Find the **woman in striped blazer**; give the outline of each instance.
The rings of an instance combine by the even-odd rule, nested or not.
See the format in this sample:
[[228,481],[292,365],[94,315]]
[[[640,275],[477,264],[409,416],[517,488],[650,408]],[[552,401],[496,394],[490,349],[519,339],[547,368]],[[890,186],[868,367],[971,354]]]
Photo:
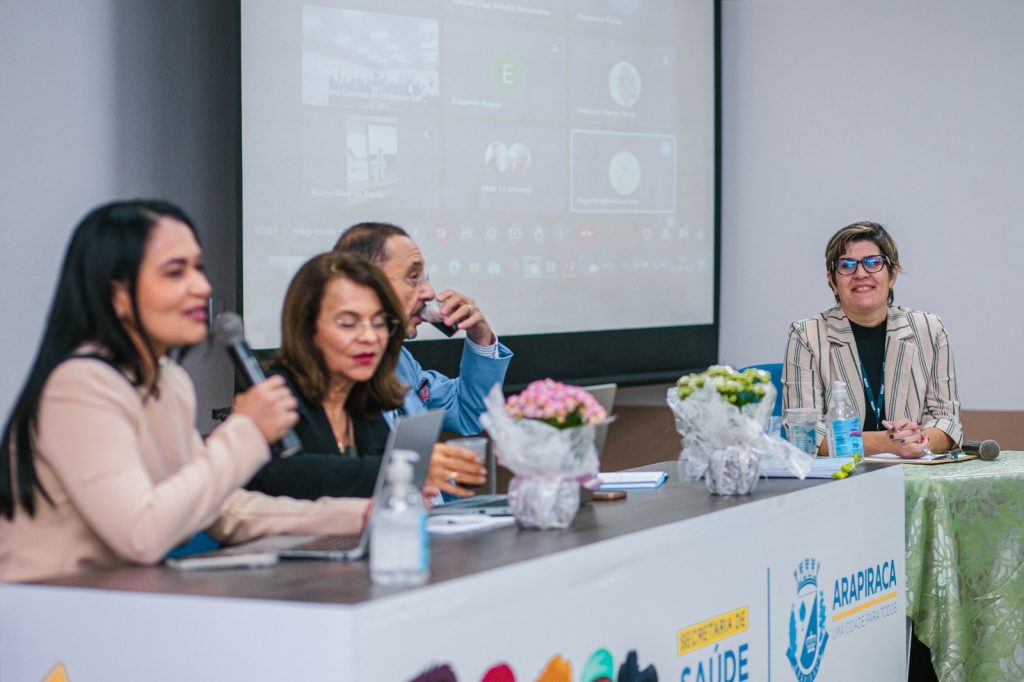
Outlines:
[[865,455],[890,452],[906,458],[920,457],[928,450],[940,454],[958,445],[962,439],[959,401],[953,361],[946,332],[938,316],[893,304],[893,288],[900,270],[896,244],[880,224],[864,221],[842,228],[831,238],[826,249],[827,279],[838,306],[791,325],[782,380],[784,408],[813,407],[819,410],[819,454],[827,453],[824,417],[830,399],[833,381],[843,380],[862,419]]

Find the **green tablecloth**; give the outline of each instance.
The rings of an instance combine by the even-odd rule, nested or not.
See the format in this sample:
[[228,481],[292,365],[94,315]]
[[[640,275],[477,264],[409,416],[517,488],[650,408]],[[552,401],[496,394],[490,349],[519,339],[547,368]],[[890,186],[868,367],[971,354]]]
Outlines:
[[919,639],[931,649],[933,664],[939,679],[945,682],[1024,681],[1024,452],[1002,452],[994,462],[974,461],[948,464],[904,466],[906,498],[907,610]]

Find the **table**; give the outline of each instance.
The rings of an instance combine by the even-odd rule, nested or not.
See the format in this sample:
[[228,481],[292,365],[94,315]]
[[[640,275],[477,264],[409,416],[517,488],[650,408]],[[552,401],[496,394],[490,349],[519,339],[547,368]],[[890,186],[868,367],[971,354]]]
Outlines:
[[992,463],[979,460],[930,466],[904,466],[906,494],[907,610],[919,639],[930,648],[933,664],[939,679],[949,682],[1024,681],[1024,488],[1024,452],[1003,452]]
[[627,501],[585,505],[569,531],[538,531],[504,528],[479,535],[434,538],[430,585],[407,589],[373,587],[365,563],[288,562],[271,569],[184,575],[161,567],[121,569],[30,585],[0,585],[0,680],[41,679],[59,660],[73,682],[95,679],[200,680],[238,679],[411,680],[434,665],[449,666],[459,681],[478,680],[505,663],[519,680],[568,680],[591,679],[604,668],[623,680],[620,667],[655,668],[659,679],[688,681],[795,680],[793,666],[803,667],[803,680],[889,680],[904,675],[904,530],[891,519],[903,517],[903,467],[861,474],[842,481],[764,480],[751,497],[710,496],[699,483],[677,481],[675,463],[658,465],[673,478],[658,491],[631,491]]

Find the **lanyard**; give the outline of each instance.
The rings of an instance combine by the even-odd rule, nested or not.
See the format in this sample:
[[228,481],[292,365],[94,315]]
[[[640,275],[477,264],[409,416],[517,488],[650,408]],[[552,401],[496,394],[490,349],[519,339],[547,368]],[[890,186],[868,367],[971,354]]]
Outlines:
[[876,418],[876,429],[881,429],[881,415],[884,402],[884,390],[885,360],[883,359],[880,384],[877,405],[875,399],[875,395],[868,380],[864,366],[863,361],[860,362],[860,371],[865,390],[866,395],[868,399],[869,406]]

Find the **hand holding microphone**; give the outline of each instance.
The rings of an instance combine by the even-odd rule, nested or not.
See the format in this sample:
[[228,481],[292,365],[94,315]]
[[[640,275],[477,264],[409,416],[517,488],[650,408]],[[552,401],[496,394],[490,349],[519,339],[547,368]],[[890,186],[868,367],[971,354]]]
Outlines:
[[215,341],[224,347],[233,361],[238,376],[247,390],[235,400],[235,410],[253,419],[264,436],[272,445],[272,452],[275,457],[288,457],[302,450],[302,442],[291,428],[299,420],[296,412],[297,402],[281,378],[275,377],[268,381],[251,349],[245,340],[242,320],[236,313],[228,311],[219,314],[213,321],[212,331]]
[[231,410],[235,413],[247,415],[254,421],[268,443],[275,443],[285,437],[298,420],[297,401],[281,377],[273,376],[260,383],[254,385],[244,392],[236,396]]

